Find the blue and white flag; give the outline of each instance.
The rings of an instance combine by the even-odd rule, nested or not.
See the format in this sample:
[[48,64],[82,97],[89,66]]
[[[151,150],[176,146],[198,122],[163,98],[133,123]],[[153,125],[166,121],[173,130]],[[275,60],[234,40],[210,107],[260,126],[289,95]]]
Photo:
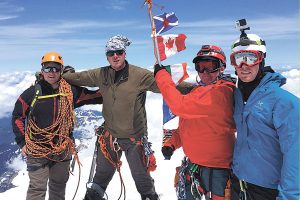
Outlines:
[[173,114],[168,106],[164,100],[163,101],[163,124],[167,123],[167,122],[176,117],[177,116]]
[[178,25],[178,19],[175,14],[174,12],[170,13],[164,13],[160,15],[156,16],[153,17],[156,29],[156,32],[158,35],[165,32]]

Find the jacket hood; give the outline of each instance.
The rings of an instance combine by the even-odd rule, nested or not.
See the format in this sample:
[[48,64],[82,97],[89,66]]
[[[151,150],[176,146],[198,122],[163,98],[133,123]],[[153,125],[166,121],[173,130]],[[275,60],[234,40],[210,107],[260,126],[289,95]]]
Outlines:
[[273,73],[269,72],[262,78],[262,79],[259,85],[259,87],[268,87],[272,85],[275,86],[280,87],[286,83],[286,78],[280,74],[276,72]]

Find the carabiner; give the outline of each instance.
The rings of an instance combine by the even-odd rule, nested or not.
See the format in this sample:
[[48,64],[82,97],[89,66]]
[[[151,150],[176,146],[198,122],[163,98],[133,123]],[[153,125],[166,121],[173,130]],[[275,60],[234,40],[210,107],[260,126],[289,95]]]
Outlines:
[[113,148],[115,152],[117,152],[121,149],[117,141],[117,138],[115,138],[113,142]]

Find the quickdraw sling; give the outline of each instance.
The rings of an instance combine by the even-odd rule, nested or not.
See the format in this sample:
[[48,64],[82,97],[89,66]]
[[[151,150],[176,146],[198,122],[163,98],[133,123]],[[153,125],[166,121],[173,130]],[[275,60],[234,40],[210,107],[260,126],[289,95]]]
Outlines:
[[[216,168],[204,167],[197,164],[193,163],[186,157],[184,157],[182,161],[182,164],[179,169],[177,173],[177,179],[174,180],[177,181],[176,188],[177,199],[187,199],[186,186],[189,181],[191,185],[190,189],[192,196],[196,199],[200,199],[204,196],[208,199],[214,199],[215,194],[212,193],[213,185],[213,179],[214,173],[219,173],[217,172],[221,170],[223,171],[227,169]],[[231,182],[229,178],[226,182],[226,185],[224,185],[224,199],[226,200],[230,200],[230,192]],[[206,178],[202,175],[205,169],[207,175],[206,175],[208,179],[208,183],[207,187],[205,187],[203,178]]]
[[186,182],[186,170],[188,169],[189,163],[189,159],[185,156],[182,161],[182,163],[179,170],[178,178],[178,182],[176,186],[176,193],[179,200],[184,199],[186,199],[186,186],[185,188]]

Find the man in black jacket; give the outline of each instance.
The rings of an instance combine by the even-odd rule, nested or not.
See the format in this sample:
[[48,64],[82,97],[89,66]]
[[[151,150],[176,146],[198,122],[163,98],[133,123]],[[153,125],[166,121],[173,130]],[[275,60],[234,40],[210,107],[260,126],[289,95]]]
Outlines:
[[21,94],[16,102],[12,115],[12,125],[15,136],[15,140],[21,149],[23,155],[27,157],[27,168],[30,181],[26,199],[29,200],[44,200],[46,193],[48,182],[49,192],[49,200],[64,200],[66,184],[69,177],[69,164],[73,153],[78,160],[72,134],[74,122],[74,115],[73,108],[88,104],[102,104],[102,97],[99,91],[90,91],[85,88],[69,85],[65,80],[61,78],[61,73],[63,69],[63,59],[57,52],[48,52],[42,58],[42,62],[41,79],[35,85],[28,88]]

